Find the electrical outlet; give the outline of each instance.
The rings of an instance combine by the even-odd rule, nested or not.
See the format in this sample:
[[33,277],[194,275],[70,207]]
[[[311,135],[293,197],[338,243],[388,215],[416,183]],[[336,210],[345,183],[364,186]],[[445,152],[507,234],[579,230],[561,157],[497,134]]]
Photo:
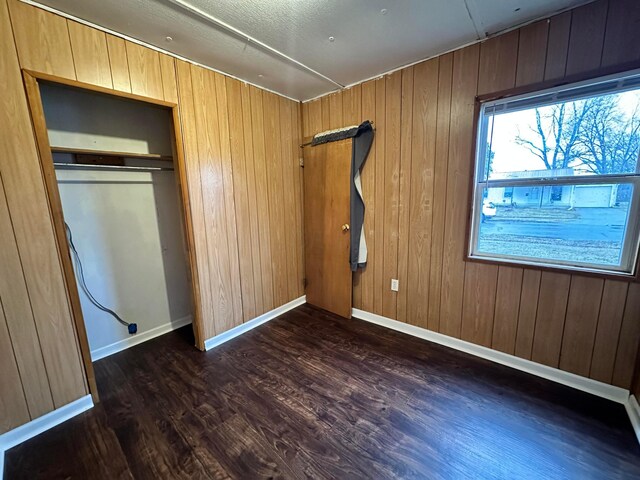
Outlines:
[[391,279],[391,290],[397,292],[398,292],[399,288],[399,280],[397,279]]

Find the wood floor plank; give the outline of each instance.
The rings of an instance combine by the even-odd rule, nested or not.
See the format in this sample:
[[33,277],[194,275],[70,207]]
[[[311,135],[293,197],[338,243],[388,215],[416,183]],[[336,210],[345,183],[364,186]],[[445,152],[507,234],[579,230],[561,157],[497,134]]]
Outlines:
[[102,402],[91,410],[7,452],[5,478],[149,478],[153,479],[194,478],[237,479],[254,478],[634,478],[640,475],[640,450],[623,406],[550,381],[362,321],[344,319],[305,304],[207,353],[196,352],[188,326],[95,363]]

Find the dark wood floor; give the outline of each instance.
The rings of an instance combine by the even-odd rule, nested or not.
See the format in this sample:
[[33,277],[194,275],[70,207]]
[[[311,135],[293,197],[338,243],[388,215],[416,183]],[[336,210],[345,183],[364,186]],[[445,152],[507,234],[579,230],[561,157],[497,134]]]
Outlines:
[[193,349],[188,328],[177,331],[95,363],[102,402],[93,409],[7,452],[5,479],[66,478],[88,479],[263,478],[503,478],[507,479],[604,478],[640,478],[640,449],[623,406],[455,351],[356,320],[346,321],[305,305],[205,354]]

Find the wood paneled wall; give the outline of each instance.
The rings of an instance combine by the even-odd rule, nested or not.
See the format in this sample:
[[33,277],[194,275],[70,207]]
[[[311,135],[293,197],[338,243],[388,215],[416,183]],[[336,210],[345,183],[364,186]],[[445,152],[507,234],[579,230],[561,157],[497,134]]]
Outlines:
[[198,315],[204,340],[303,295],[302,192],[299,152],[300,123],[299,104],[166,55],[13,0],[0,0],[0,71],[3,90],[0,103],[0,265],[0,434],[89,393],[78,344],[20,71],[26,69],[177,104],[182,135],[176,143],[184,152],[188,191],[188,212],[192,218],[196,263],[196,285],[201,297]]
[[[579,8],[345,90],[302,105],[304,137],[326,129],[372,120],[376,128],[375,142],[363,171],[362,181],[366,207],[365,232],[369,253],[368,266],[354,277],[354,303],[355,307],[628,389],[631,384],[640,335],[640,284],[517,267],[465,262],[467,225],[470,205],[469,184],[473,171],[474,104],[476,95],[490,93],[640,60],[640,50],[629,46],[640,44],[640,8],[635,0],[601,0]],[[401,280],[398,294],[389,288],[392,277]]]
[[179,102],[189,181],[191,205],[199,266],[208,266],[199,270],[204,316],[215,320],[204,324],[205,338],[209,338],[303,295],[302,204],[302,189],[299,162],[299,143],[300,121],[297,103],[194,65],[178,61],[177,68]]

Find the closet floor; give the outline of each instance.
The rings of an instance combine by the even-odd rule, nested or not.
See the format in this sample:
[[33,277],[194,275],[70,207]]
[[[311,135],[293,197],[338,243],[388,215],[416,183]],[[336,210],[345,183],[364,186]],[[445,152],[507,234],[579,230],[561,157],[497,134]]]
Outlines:
[[496,364],[358,320],[345,320],[305,305],[204,354],[194,349],[189,327],[181,329],[94,363],[102,402],[89,411],[13,449],[5,455],[5,479],[66,478],[88,479],[265,478],[506,478],[539,479],[568,478],[640,478],[640,449],[623,406]]

